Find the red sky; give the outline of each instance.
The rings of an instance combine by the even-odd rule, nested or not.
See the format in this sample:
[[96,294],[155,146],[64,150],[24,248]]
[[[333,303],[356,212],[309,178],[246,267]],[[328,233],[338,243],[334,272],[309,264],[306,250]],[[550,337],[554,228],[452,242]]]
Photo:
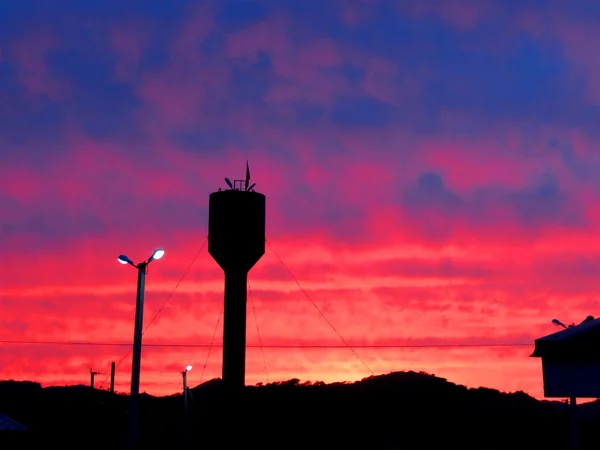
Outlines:
[[247,384],[282,380],[349,381],[400,370],[422,370],[462,384],[542,395],[541,361],[530,357],[534,339],[557,331],[549,322],[555,317],[569,324],[597,314],[600,259],[599,156],[600,68],[591,56],[599,44],[597,4],[523,1],[518,8],[499,2],[433,2],[435,7],[406,7],[404,2],[251,2],[179,3],[131,1],[126,7],[112,0],[95,6],[70,1],[52,8],[45,2],[0,8],[0,375],[2,379],[33,380],[45,385],[88,383],[90,367],[99,372],[98,385],[108,378],[111,360],[117,362],[116,390],[129,392],[136,273],[115,260],[123,252],[138,263],[159,247],[166,249],[165,258],[152,263],[147,277],[141,390],[156,395],[176,393],[184,366],[195,366],[187,377],[191,386],[221,375],[223,274],[206,250],[208,195],[225,186],[224,177],[242,179],[248,159],[255,188],[267,196],[267,251],[249,275]]

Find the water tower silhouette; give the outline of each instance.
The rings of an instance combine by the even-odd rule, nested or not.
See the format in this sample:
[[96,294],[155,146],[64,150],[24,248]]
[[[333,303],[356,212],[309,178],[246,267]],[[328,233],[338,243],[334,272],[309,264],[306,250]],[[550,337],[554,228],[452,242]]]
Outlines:
[[255,184],[249,185],[250,177],[249,169],[247,164],[246,169],[246,179],[231,182],[228,178],[224,178],[230,188],[209,194],[208,252],[223,270],[225,278],[224,297],[224,318],[222,380],[224,390],[228,392],[240,391],[245,385],[246,319],[247,289],[247,273],[265,253],[265,232],[266,200],[265,195],[254,191]]

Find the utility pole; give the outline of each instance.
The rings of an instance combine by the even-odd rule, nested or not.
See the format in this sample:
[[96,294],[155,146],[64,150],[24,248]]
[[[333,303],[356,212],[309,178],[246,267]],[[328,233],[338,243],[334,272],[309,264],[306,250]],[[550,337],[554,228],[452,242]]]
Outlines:
[[130,398],[130,420],[131,424],[130,445],[130,450],[138,450],[139,428],[139,398],[140,372],[141,365],[143,313],[144,299],[145,277],[148,262],[144,262],[137,265],[138,273],[135,320],[131,383]]
[[144,302],[145,277],[148,264],[163,257],[165,251],[161,249],[156,249],[150,258],[146,261],[136,264],[129,258],[125,255],[119,255],[118,260],[121,264],[129,264],[136,268],[138,272],[135,315],[133,349],[131,382],[130,401],[130,425],[129,448],[132,450],[138,450],[139,444],[139,397],[140,375],[141,365],[143,312]]
[[94,388],[95,375],[99,374],[99,372],[95,371],[94,372],[92,368],[90,368],[90,385],[93,390]]
[[570,434],[570,450],[578,450],[578,437],[577,414],[577,408],[576,397],[569,397],[571,398],[567,401],[569,410]]
[[186,442],[187,444],[189,428],[188,409],[188,398],[189,392],[188,394],[187,376],[187,372],[192,369],[192,366],[187,366],[185,370],[181,372],[183,379],[183,391],[184,413],[184,442]]
[[112,362],[111,363],[111,372],[110,391],[112,393],[114,393],[115,374],[115,372],[116,366],[114,361]]

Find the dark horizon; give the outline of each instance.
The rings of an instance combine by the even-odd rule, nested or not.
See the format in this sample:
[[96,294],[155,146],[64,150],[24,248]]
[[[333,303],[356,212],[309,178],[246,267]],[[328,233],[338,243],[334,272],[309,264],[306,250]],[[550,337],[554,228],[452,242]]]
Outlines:
[[[296,379],[264,386],[246,388],[243,396],[234,401],[223,396],[220,383],[215,381],[192,389],[192,399],[188,409],[189,435],[185,440],[182,394],[162,397],[140,396],[141,427],[140,436],[141,449],[174,447],[180,445],[196,445],[209,449],[240,447],[282,448],[281,438],[285,438],[285,448],[337,448],[386,450],[460,445],[463,449],[476,449],[529,448],[564,449],[568,441],[568,413],[563,402],[539,401],[522,392],[504,393],[491,389],[460,386],[429,374],[412,372],[396,372],[351,383],[317,384],[302,384]],[[77,428],[79,433],[85,433],[96,447],[126,448],[128,395],[113,394],[85,386],[44,388],[34,383],[15,382],[0,382],[0,411],[29,427],[29,432],[8,434],[0,433],[0,440],[13,439],[13,443],[44,442],[48,445],[60,444],[66,449],[81,447],[80,439],[71,430]],[[579,406],[580,450],[594,448],[596,427],[600,424],[600,402]]]

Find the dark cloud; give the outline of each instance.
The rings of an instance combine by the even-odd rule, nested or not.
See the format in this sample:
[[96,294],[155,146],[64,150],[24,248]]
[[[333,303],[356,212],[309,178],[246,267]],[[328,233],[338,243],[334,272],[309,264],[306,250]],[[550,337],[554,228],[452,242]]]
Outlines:
[[[56,146],[64,138],[63,127],[65,120],[65,112],[61,103],[44,93],[30,94],[19,82],[16,63],[8,54],[4,62],[0,56],[0,86],[4,86],[0,91],[0,155],[13,158],[20,157],[29,161],[46,160],[45,155],[54,155],[48,146]],[[38,151],[31,144],[46,144],[42,151]]]
[[232,148],[243,149],[249,146],[247,137],[238,130],[232,127],[224,126],[213,128],[205,131],[200,129],[193,130],[194,127],[187,127],[187,130],[180,130],[176,131],[171,134],[171,142],[181,148],[194,152],[210,152],[221,151],[228,148]]
[[559,223],[564,226],[572,226],[583,225],[585,222],[581,213],[573,209],[566,194],[561,192],[557,180],[552,176],[545,174],[533,187],[505,193],[499,197],[513,210],[524,225],[538,228],[550,223]]
[[217,24],[225,30],[231,31],[238,30],[243,27],[269,17],[270,9],[267,2],[227,0],[219,2],[219,7],[215,17]]
[[[1,228],[3,239],[11,240],[25,237],[32,249],[38,250],[43,247],[43,242],[54,242],[63,241],[78,237],[89,236],[106,236],[106,228],[100,216],[90,211],[80,211],[74,214],[70,213],[59,207],[49,205],[43,208],[36,208],[16,218],[2,221]],[[24,241],[19,239],[19,243]]]
[[22,2],[3,2],[0,6],[0,13],[1,23],[13,31],[25,22],[38,21],[42,20],[59,24],[73,17],[104,19],[118,19],[142,17],[153,17],[165,20],[182,19],[188,11],[190,6],[194,2],[183,1],[176,4],[166,3],[160,0],[132,0],[126,4],[116,0],[81,2],[74,0],[63,0],[59,5],[46,2],[42,0],[27,0]]
[[331,123],[347,128],[361,127],[376,128],[383,128],[391,126],[397,117],[397,110],[394,106],[372,98],[366,97],[342,97],[334,99],[330,114]]
[[[423,108],[433,114],[452,111],[466,114],[472,131],[482,130],[496,120],[510,122],[512,126],[549,125],[568,126],[577,124],[581,126],[590,126],[589,114],[597,114],[597,109],[587,102],[583,80],[574,80],[568,71],[569,65],[558,42],[553,43],[535,39],[526,35],[506,37],[508,50],[505,54],[485,53],[485,48],[470,51],[464,39],[454,39],[450,37],[437,47],[437,54],[431,56],[427,63],[433,75],[425,77],[422,102]],[[446,125],[440,124],[442,131],[456,124],[449,121]]]
[[334,79],[342,79],[344,80],[355,89],[360,89],[360,84],[365,80],[365,68],[358,67],[349,61],[345,61],[340,64],[330,67],[322,68],[321,72],[324,77],[330,77]]
[[239,107],[248,104],[260,107],[265,98],[273,81],[271,57],[265,52],[258,52],[254,61],[242,60],[234,60],[230,62],[230,76],[228,86],[229,99]]
[[488,228],[500,226],[514,220],[523,230],[538,231],[552,225],[570,228],[582,228],[588,225],[584,212],[570,194],[561,190],[556,178],[548,173],[542,176],[528,187],[520,189],[488,188],[484,187],[478,188],[467,195],[460,196],[450,189],[438,173],[429,172],[421,175],[415,183],[407,188],[402,194],[402,204],[408,217],[436,234],[441,232],[445,235],[451,232],[452,227],[460,223],[471,225],[476,234],[478,227]]
[[403,201],[405,206],[412,211],[427,210],[434,210],[445,216],[451,216],[460,213],[464,205],[463,201],[447,187],[439,174],[432,172],[428,172],[421,175],[415,184],[407,189],[403,195]]
[[199,49],[202,55],[206,56],[208,58],[217,58],[225,51],[226,47],[226,34],[221,30],[210,32],[199,44]]
[[205,234],[208,221],[207,208],[198,208],[187,198],[168,198],[161,200],[149,197],[142,198],[126,191],[117,195],[113,193],[108,198],[92,199],[67,208],[50,195],[44,203],[18,204],[12,199],[0,199],[0,207],[4,205],[6,213],[0,223],[0,234],[4,242],[18,244],[20,252],[32,254],[42,251],[51,251],[90,239],[119,239],[123,236],[135,234],[140,225],[145,234],[150,230],[158,240],[173,240],[174,230],[188,230],[196,228],[199,236]]
[[[191,61],[203,58],[202,67],[208,70],[226,64],[230,74],[223,89],[209,89],[198,105],[198,120],[188,118],[193,124],[205,120],[206,112],[218,122],[232,122],[242,108],[252,109],[252,116],[247,119],[258,127],[288,128],[328,123],[345,128],[400,129],[419,132],[482,135],[494,124],[508,123],[514,129],[536,126],[579,127],[594,135],[600,111],[586,100],[586,79],[572,72],[561,39],[535,36],[525,31],[506,30],[505,23],[511,16],[501,15],[465,30],[432,15],[416,17],[403,14],[389,2],[374,3],[367,14],[354,25],[343,21],[345,4],[333,2],[320,4],[317,15],[308,5],[244,2],[213,3],[218,8],[211,13],[215,28],[200,34],[187,56]],[[24,27],[40,21],[45,31],[60,38],[57,48],[46,50],[44,57],[50,80],[63,81],[72,92],[60,101],[45,98],[27,99],[18,93],[6,98],[1,111],[10,139],[58,139],[65,120],[96,139],[114,139],[147,140],[139,114],[144,105],[136,86],[141,79],[171,66],[179,58],[170,53],[178,32],[187,24],[193,3],[132,2],[126,6],[111,1],[82,5],[78,2],[68,2],[59,8],[50,8],[43,2],[32,2],[28,8],[12,7],[4,11]],[[335,84],[352,89],[350,93],[331,92],[329,97],[298,107],[307,101],[300,95],[290,101],[296,108],[275,107],[266,103],[265,98],[275,86],[294,88],[300,82],[292,77],[278,78],[273,71],[273,54],[258,51],[252,61],[241,58],[229,60],[224,56],[227,37],[249,26],[270,20],[282,13],[292,19],[284,35],[272,38],[288,42],[290,50],[295,51],[324,37],[332,40],[341,53],[343,61],[316,69],[318,83],[330,79]],[[116,50],[109,33],[136,18],[131,31],[144,36],[139,59],[133,62],[134,77],[126,83],[115,79]],[[391,94],[389,102],[366,94],[364,84],[370,69],[367,58],[381,58],[402,74],[383,81]],[[207,145],[191,131],[183,131],[172,138],[184,146],[199,140],[199,145],[218,146],[221,138],[208,138]],[[12,62],[0,64],[0,78],[14,88],[18,82]],[[404,84],[415,79],[420,87],[407,101],[399,102],[395,97],[409,89]],[[219,136],[219,131],[205,129],[201,132]],[[527,4],[523,8],[540,7]]]
[[39,163],[55,156],[54,152],[64,139],[65,111],[59,103],[46,95],[29,96],[19,87],[15,87],[13,91],[9,89],[0,95],[0,154],[6,157],[17,158]]
[[323,188],[319,190],[304,184],[295,186],[293,196],[278,197],[275,205],[268,207],[277,210],[272,216],[279,229],[286,230],[286,233],[301,235],[308,233],[318,233],[322,231],[334,238],[346,241],[356,241],[367,232],[369,221],[368,211],[359,203],[349,200],[342,200],[339,194],[338,187]]
[[133,85],[115,81],[115,57],[104,44],[96,43],[96,39],[77,36],[77,47],[50,51],[47,55],[46,60],[50,77],[65,82],[74,93],[70,101],[63,103],[63,110],[77,127],[93,138],[108,139],[139,132],[140,128],[136,116],[140,103],[135,94]]
[[425,43],[438,42],[444,37],[441,30],[448,30],[447,25],[440,21],[427,18],[419,20],[402,15],[395,7],[388,3],[374,9],[374,13],[354,27],[347,27],[338,37],[341,41],[371,54],[385,58],[389,58],[405,68],[415,68],[428,56],[423,51]]

